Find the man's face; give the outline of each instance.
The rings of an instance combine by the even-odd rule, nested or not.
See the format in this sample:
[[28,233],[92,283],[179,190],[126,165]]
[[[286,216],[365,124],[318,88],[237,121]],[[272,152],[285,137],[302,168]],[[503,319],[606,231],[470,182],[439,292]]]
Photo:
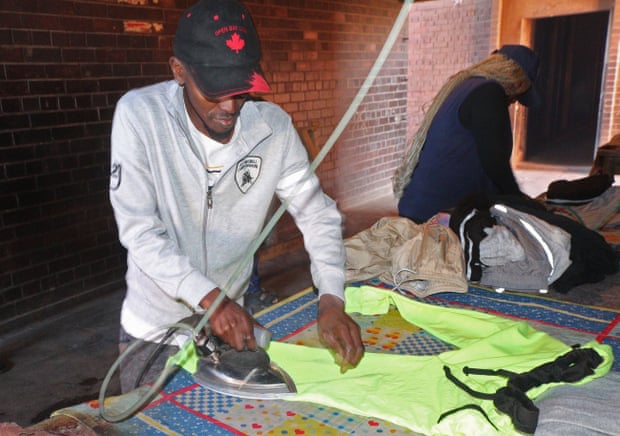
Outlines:
[[186,108],[193,123],[198,130],[215,140],[222,143],[226,143],[230,140],[242,106],[248,98],[248,94],[242,94],[215,100],[210,99],[203,95],[191,75],[182,64],[178,65],[177,61],[171,60],[171,65],[177,82],[184,85],[184,96]]

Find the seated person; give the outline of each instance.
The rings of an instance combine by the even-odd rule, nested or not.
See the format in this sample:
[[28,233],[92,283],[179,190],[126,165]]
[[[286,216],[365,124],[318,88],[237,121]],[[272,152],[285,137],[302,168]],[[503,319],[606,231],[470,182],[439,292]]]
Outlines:
[[399,214],[421,224],[437,213],[454,207],[465,196],[476,193],[523,195],[513,173],[510,163],[513,143],[510,119],[508,108],[516,100],[525,105],[537,104],[539,98],[533,86],[537,73],[538,65],[537,55],[527,47],[519,45],[507,45],[494,52],[485,60],[452,76],[437,94],[394,177],[394,193],[399,200],[398,205]]

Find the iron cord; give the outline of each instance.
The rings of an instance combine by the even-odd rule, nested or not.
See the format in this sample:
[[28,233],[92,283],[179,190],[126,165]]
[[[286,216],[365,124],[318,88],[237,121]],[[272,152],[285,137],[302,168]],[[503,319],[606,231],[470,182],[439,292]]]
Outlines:
[[[121,364],[135,349],[141,345],[141,341],[135,341],[126,348],[119,356],[110,368],[103,381],[98,400],[100,414],[106,421],[114,423],[123,421],[131,417],[136,413],[159,392],[171,374],[177,370],[179,366],[175,364],[166,364],[163,370],[155,381],[145,392],[141,392],[137,399],[128,406],[126,410],[122,410],[117,414],[109,414],[105,407],[105,395],[112,377]],[[193,328],[187,324],[177,323],[153,331],[146,337],[157,337],[159,332],[163,329],[167,332],[171,330],[177,331],[184,330],[193,334]]]

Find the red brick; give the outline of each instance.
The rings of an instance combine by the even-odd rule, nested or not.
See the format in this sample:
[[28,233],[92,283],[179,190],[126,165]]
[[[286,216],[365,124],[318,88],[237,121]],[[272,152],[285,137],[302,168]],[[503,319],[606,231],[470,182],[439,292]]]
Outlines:
[[117,47],[117,36],[113,34],[103,34],[97,33],[95,34],[86,34],[86,43],[88,47]]
[[26,12],[31,12],[36,10],[37,0],[3,0],[2,7],[3,11]]
[[76,78],[81,76],[81,72],[80,65],[76,64],[68,64],[65,63],[61,64],[53,64],[42,66],[36,67],[40,70],[43,71],[46,77],[55,78]]
[[107,16],[108,6],[106,5],[89,2],[72,2],[73,4],[74,14],[78,16],[95,17],[103,17]]
[[138,7],[130,6],[120,5],[108,8],[108,17],[126,19],[136,19],[150,21],[163,21],[163,11],[159,8]]
[[0,107],[2,112],[6,114],[7,113],[18,112],[22,111],[21,99],[17,98],[4,98],[0,100]]

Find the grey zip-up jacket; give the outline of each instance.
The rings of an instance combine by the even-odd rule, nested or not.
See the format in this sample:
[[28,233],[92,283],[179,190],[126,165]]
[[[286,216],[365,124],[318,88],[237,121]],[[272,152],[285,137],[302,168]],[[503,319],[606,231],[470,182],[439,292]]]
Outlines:
[[200,313],[199,301],[215,287],[225,290],[231,278],[241,271],[228,289],[228,297],[238,300],[248,286],[253,256],[248,254],[251,245],[262,230],[274,193],[285,203],[304,237],[304,243],[310,257],[313,281],[321,294],[328,293],[343,297],[345,256],[341,230],[341,218],[334,201],[324,194],[315,175],[306,176],[309,165],[308,155],[288,115],[274,103],[248,101],[242,108],[239,121],[242,127],[229,144],[237,154],[236,164],[224,172],[212,188],[208,187],[206,170],[192,141],[180,86],[174,80],[127,92],[119,101],[115,111],[112,132],[110,195],[122,245],[128,250],[127,291],[121,314],[122,327],[132,336],[141,337],[159,327],[177,322],[195,312]]

